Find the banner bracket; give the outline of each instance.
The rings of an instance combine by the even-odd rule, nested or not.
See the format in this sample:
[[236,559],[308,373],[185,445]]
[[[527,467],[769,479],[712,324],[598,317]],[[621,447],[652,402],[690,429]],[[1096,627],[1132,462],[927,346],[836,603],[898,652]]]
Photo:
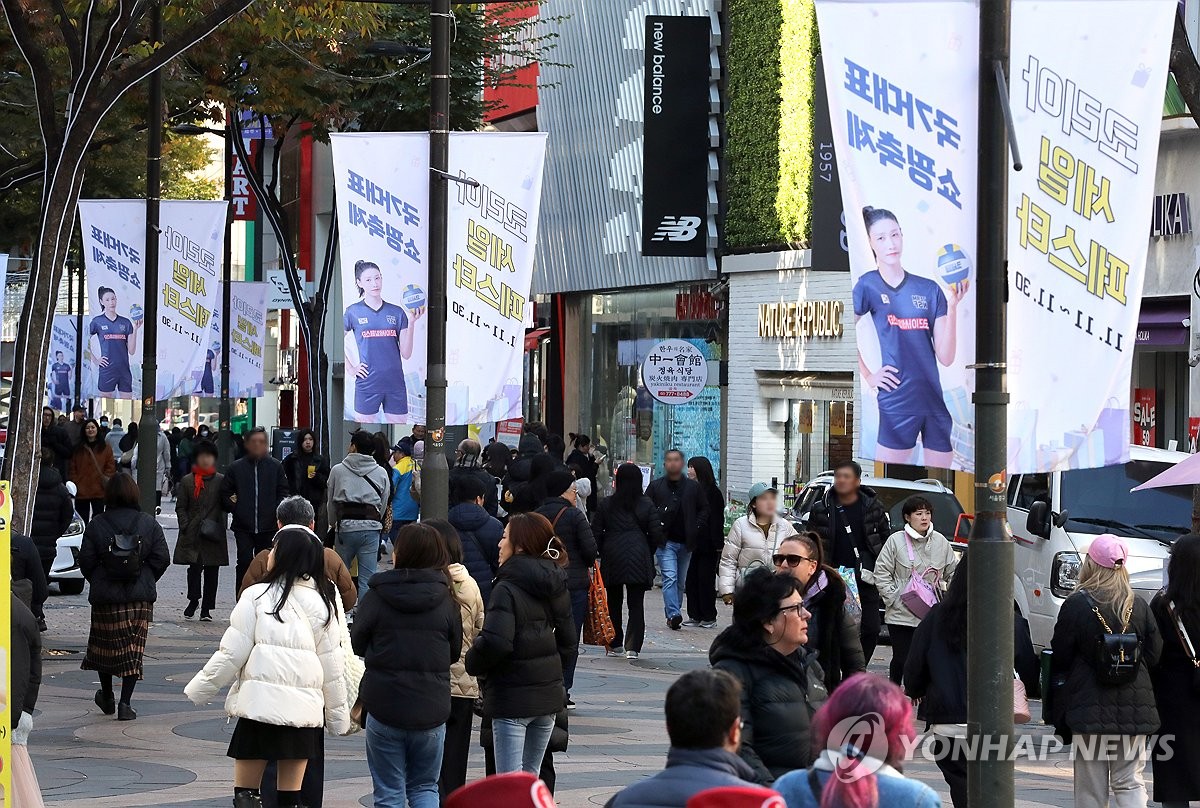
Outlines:
[[449,181],[457,182],[464,185],[474,188],[478,188],[481,184],[476,180],[468,178],[464,178],[441,170],[436,168],[430,167],[430,172],[443,178]]
[[1022,171],[1023,165],[1020,155],[1010,103],[1008,86],[1002,61],[996,59],[993,63],[995,73],[998,95],[1004,118],[1007,137],[1012,154],[1014,171]]

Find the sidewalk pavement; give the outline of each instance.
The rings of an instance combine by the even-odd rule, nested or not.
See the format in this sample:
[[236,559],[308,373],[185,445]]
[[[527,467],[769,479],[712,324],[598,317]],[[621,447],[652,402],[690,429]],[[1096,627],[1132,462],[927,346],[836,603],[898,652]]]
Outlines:
[[[85,805],[89,808],[188,808],[231,804],[231,766],[224,753],[232,730],[220,703],[197,709],[181,693],[184,686],[218,645],[233,598],[233,568],[223,570],[215,623],[184,622],[185,568],[173,566],[161,582],[146,656],[145,675],[133,698],[139,720],[121,723],[102,715],[92,701],[98,677],[79,668],[87,638],[89,614],[86,597],[53,595],[46,608],[50,631],[44,635],[46,654],[39,709],[29,747],[48,805]],[[666,688],[681,673],[707,664],[707,648],[718,631],[690,628],[674,633],[660,618],[659,591],[648,594],[647,612],[650,623],[642,658],[634,662],[606,657],[596,648],[582,648],[573,696],[579,707],[570,714],[570,750],[555,757],[558,782],[556,798],[561,808],[601,806],[621,787],[658,771],[664,763],[667,744],[662,708]],[[326,807],[335,808],[373,805],[362,735],[326,739]],[[1017,762],[1018,806],[1067,806],[1071,801],[1071,763],[1063,752],[1044,762]],[[947,806],[950,796],[934,764],[916,760],[906,771],[938,790]],[[165,502],[161,521],[173,548],[176,523],[172,506]],[[482,749],[473,749],[468,779],[483,777]],[[885,673],[891,650],[885,646],[876,653],[871,669]],[[729,610],[722,606],[722,625],[728,622]],[[1032,732],[1042,735],[1046,729],[1031,724]]]

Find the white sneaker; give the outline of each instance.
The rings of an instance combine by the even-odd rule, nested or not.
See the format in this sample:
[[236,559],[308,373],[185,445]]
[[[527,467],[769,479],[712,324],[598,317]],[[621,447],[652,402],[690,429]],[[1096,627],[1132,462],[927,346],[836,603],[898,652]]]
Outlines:
[[627,660],[637,660],[639,657],[639,652],[631,650],[627,650],[625,654]]

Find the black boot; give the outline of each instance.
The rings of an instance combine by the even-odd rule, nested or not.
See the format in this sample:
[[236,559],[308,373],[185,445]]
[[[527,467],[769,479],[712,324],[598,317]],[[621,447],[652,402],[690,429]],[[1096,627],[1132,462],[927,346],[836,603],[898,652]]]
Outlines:
[[233,801],[234,808],[262,808],[263,805],[260,793],[246,789],[236,792]]

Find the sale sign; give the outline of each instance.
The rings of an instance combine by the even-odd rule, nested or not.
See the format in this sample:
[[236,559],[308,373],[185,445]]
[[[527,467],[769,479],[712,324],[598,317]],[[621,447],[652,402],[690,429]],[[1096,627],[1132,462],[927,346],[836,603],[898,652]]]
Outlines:
[[1135,388],[1132,423],[1133,441],[1135,445],[1150,447],[1156,446],[1156,391],[1152,388]]

